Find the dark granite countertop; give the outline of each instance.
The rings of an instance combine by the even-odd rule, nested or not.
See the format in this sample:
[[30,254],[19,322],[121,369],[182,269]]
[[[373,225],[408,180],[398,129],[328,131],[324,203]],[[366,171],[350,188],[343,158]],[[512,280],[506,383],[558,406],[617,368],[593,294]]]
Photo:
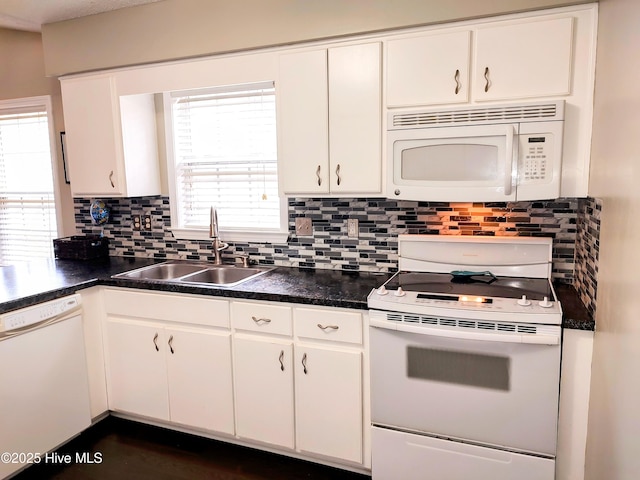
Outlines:
[[[162,282],[111,277],[116,274],[164,261],[164,259],[121,257],[110,257],[88,261],[68,260],[41,260],[22,265],[0,268],[0,314],[64,296],[95,285],[106,285],[141,289],[270,301],[275,301],[357,309],[367,309],[366,298],[372,288],[376,288],[389,278],[392,274],[363,272],[345,272],[337,270],[278,267],[267,273],[233,287],[195,286]],[[564,312],[563,327],[573,329],[594,330],[594,322],[571,285],[557,283],[554,287]]]
[[582,302],[577,292],[573,286],[569,284],[559,283],[554,283],[554,289],[562,307],[563,313],[563,327],[573,329],[595,331],[595,321],[592,316]]
[[96,285],[112,275],[159,262],[158,260],[143,258],[110,257],[88,261],[68,260],[40,260],[14,266],[0,267],[0,313],[2,313],[68,295],[82,289]]
[[69,260],[44,260],[18,266],[0,268],[0,314],[64,296],[95,285],[105,285],[152,290],[270,301],[276,301],[358,309],[367,309],[366,298],[370,291],[388,279],[390,274],[362,272],[347,272],[331,270],[318,270],[278,267],[262,275],[233,287],[198,286],[110,277],[113,275],[163,261],[149,258],[111,257],[87,261]]

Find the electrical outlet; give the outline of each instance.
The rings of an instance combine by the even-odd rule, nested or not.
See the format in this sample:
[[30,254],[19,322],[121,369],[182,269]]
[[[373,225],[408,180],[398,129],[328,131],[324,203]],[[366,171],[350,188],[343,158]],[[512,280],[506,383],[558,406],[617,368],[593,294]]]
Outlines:
[[358,219],[348,219],[347,222],[347,234],[348,238],[358,238],[359,234],[359,232]]
[[300,217],[295,219],[295,228],[297,236],[312,236],[312,222],[310,218]]
[[151,215],[144,215],[143,218],[143,228],[145,231],[149,231],[152,229],[151,226]]
[[142,230],[141,229],[141,216],[139,215],[133,215],[132,218],[132,226],[133,230],[138,231]]

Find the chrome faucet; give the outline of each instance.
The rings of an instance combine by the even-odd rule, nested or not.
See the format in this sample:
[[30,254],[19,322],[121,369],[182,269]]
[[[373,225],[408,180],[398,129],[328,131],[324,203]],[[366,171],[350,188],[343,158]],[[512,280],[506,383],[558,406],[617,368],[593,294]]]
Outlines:
[[227,243],[222,242],[219,237],[219,229],[218,224],[217,213],[216,209],[212,205],[210,213],[210,227],[209,234],[213,241],[214,260],[214,264],[218,265],[222,264],[221,251],[229,247]]

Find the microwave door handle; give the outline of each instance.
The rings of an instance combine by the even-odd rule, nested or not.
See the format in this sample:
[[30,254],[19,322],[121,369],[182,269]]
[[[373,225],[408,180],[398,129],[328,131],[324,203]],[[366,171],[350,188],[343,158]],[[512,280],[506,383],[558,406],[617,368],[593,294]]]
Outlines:
[[513,163],[514,141],[514,129],[512,125],[507,125],[506,130],[505,166],[504,179],[504,194],[507,196],[511,195],[512,191],[512,167]]

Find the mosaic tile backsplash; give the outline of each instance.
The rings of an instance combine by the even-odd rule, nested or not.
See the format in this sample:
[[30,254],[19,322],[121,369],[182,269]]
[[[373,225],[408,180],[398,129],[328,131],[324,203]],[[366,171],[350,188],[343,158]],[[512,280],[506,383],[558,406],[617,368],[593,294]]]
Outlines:
[[[580,200],[572,198],[543,202],[463,203],[400,201],[376,198],[337,199],[325,198],[290,198],[288,202],[289,240],[284,244],[234,243],[222,255],[249,254],[252,260],[262,264],[350,270],[391,272],[397,270],[397,234],[404,234],[549,236],[554,238],[553,259],[553,278],[571,284],[574,279],[578,218],[581,211]],[[184,259],[213,260],[210,241],[181,241],[174,238],[170,230],[170,210],[168,196],[147,197],[103,199],[111,210],[110,222],[103,226],[93,226],[89,212],[91,199],[75,198],[75,217],[78,234],[93,234],[101,232],[110,239],[110,255]],[[295,217],[312,218],[313,235],[309,237],[296,237],[295,232]],[[132,215],[152,215],[152,231],[134,231],[132,223]],[[359,239],[348,238],[346,224],[349,218],[359,219]],[[590,267],[584,266],[585,274],[598,269],[591,260]],[[597,258],[586,254],[579,258],[590,258],[597,263]],[[592,242],[587,237],[579,237],[586,243]],[[590,248],[584,247],[581,251],[588,252]]]
[[596,304],[597,281],[599,254],[599,242],[600,220],[602,209],[602,201],[598,199],[588,198],[579,200],[574,279],[573,283],[581,298],[582,302],[593,316],[595,314]]

